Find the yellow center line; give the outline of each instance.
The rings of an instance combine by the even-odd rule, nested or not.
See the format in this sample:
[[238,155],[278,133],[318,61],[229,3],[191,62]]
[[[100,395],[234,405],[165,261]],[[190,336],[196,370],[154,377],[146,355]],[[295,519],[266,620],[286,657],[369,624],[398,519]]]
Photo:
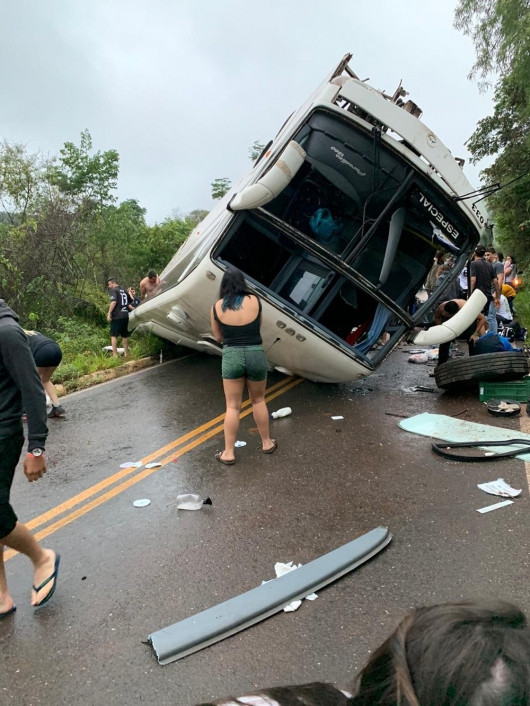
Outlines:
[[[135,467],[123,469],[99,482],[55,507],[31,520],[26,523],[27,528],[31,530],[41,526],[63,513],[70,510],[108,487],[139,470]],[[141,459],[142,466],[158,458],[169,451],[173,450],[182,444],[220,422],[224,421],[225,412],[215,418],[178,438],[174,441]],[[292,377],[283,380],[270,387],[265,393],[269,394],[289,383],[293,378]],[[246,400],[241,407],[246,408],[251,404],[251,400]]]
[[[35,538],[40,540],[54,533],[136,484],[173,460],[173,453],[160,460],[161,466],[141,471],[93,500],[36,533]],[[221,424],[206,432],[179,450],[179,458],[209,439],[223,431],[223,425]],[[304,381],[303,378],[290,379],[278,390],[279,385],[271,386],[270,391],[277,389],[271,394],[267,394],[266,399],[267,403]],[[4,562],[13,557],[18,553],[11,549],[4,553]],[[252,413],[251,407],[240,414],[241,419]],[[204,426],[208,427],[224,418],[224,414]],[[171,448],[172,444],[164,448]]]

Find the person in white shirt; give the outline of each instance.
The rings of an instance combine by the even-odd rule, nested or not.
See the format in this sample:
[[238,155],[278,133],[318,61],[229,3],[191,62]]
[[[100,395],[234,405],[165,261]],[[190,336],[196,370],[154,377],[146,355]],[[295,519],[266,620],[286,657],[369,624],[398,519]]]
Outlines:
[[504,324],[508,325],[512,323],[513,317],[511,313],[508,301],[506,297],[501,294],[500,298],[495,297],[495,305],[497,310],[496,315],[497,320],[500,324]]
[[467,299],[468,293],[469,284],[468,277],[468,268],[467,263],[459,275],[460,299]]

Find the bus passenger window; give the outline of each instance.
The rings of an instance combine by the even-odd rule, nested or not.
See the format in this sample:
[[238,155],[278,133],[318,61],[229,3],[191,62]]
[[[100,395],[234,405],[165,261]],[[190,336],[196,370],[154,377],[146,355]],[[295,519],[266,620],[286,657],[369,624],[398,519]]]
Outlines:
[[291,257],[293,246],[283,247],[274,237],[270,236],[260,228],[255,227],[245,219],[238,229],[221,249],[215,253],[214,257],[219,257],[225,262],[239,269],[246,275],[252,278],[262,285],[269,287]]
[[287,281],[279,290],[279,294],[286,299],[295,304],[298,309],[304,311],[317,301],[325,287],[331,275],[329,270],[319,265],[306,260],[302,260],[298,267],[292,272]]

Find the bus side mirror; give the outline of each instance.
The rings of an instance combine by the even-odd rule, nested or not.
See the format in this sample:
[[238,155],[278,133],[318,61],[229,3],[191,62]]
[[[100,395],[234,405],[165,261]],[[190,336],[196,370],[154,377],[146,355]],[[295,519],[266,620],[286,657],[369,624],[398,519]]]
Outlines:
[[304,162],[306,153],[297,142],[291,141],[283,151],[276,162],[266,174],[255,183],[247,186],[233,197],[229,204],[229,209],[235,211],[253,209],[264,205],[270,202],[284,190],[296,174]]

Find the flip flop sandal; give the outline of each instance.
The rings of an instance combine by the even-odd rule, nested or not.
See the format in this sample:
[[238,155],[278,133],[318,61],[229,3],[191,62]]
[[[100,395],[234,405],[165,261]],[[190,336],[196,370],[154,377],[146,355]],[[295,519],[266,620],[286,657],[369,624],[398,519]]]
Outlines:
[[277,440],[273,440],[273,446],[269,449],[267,450],[263,450],[263,453],[269,455],[273,453],[277,449],[278,445],[276,441]]
[[215,459],[221,463],[228,466],[234,465],[236,463],[235,459],[233,460],[226,460],[222,458],[222,453],[224,452],[220,452],[215,455]]
[[3,613],[0,613],[0,620],[6,618],[11,615],[15,613],[17,609],[15,605],[11,608],[11,609]]
[[51,590],[41,602],[34,605],[33,608],[38,608],[46,604],[52,597],[56,589],[59,568],[60,562],[60,555],[56,554],[54,569],[54,572],[38,587],[32,586],[33,590],[38,594],[45,586],[53,580],[54,582],[53,586]]

